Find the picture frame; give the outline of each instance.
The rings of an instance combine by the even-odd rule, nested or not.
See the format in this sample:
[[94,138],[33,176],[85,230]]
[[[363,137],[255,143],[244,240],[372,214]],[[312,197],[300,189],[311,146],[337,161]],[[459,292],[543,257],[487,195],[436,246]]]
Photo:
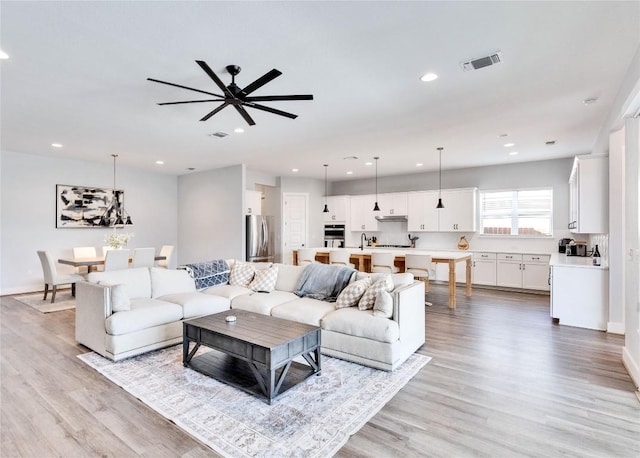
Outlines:
[[[105,228],[99,224],[101,218],[111,204],[114,198],[114,190],[106,188],[56,184],[56,228]],[[120,205],[124,205],[124,190],[115,190],[116,201]]]

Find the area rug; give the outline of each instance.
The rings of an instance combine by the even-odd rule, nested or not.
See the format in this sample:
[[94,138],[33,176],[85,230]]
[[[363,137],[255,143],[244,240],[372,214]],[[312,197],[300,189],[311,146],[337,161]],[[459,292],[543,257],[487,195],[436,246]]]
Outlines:
[[84,362],[221,455],[228,457],[328,457],[333,455],[415,375],[432,358],[415,354],[394,372],[382,371],[324,356],[322,360],[322,373],[318,376],[312,376],[287,391],[269,405],[265,401],[199,373],[182,365],[182,347],[179,345],[114,363],[92,352],[77,356]]
[[40,292],[22,296],[14,296],[15,299],[37,310],[42,313],[50,313],[65,310],[74,309],[76,306],[75,298],[71,294],[71,290],[69,289],[57,291],[55,302],[51,304],[51,292],[47,295],[47,299],[43,301],[44,292]]

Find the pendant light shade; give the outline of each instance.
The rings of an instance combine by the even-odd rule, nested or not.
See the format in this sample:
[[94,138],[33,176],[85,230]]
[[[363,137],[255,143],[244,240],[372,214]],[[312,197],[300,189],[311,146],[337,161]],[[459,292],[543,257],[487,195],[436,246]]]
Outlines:
[[329,211],[327,203],[327,197],[328,191],[327,193],[328,187],[328,180],[327,176],[328,164],[324,164],[325,172],[325,204],[324,206],[323,213],[328,213]]
[[113,167],[113,173],[114,179],[112,199],[107,208],[101,217],[98,224],[101,226],[110,227],[121,227],[125,225],[133,225],[132,220],[124,208],[124,202],[121,201],[122,193],[119,193],[116,188],[116,162],[117,154],[112,154],[114,164]]
[[442,201],[441,194],[442,187],[441,185],[442,163],[442,153],[443,147],[438,147],[437,149],[439,152],[439,189],[438,200],[436,208],[439,209],[445,208]]
[[376,199],[373,210],[375,212],[379,212],[380,210],[378,203],[378,161],[379,157],[374,157],[375,163],[375,187]]

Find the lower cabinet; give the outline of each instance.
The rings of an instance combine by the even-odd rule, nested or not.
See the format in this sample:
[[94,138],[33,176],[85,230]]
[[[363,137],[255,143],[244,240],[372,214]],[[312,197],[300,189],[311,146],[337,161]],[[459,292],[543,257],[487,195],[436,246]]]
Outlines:
[[606,330],[608,318],[608,297],[609,293],[608,280],[608,269],[583,267],[559,266],[553,265],[551,273],[551,317],[559,319],[559,324],[598,330]]
[[506,253],[497,253],[497,286],[516,288],[522,288],[522,254]]
[[550,255],[506,253],[498,253],[496,264],[496,285],[504,287],[515,288],[549,291],[549,265]]
[[479,285],[496,286],[497,282],[496,259],[496,253],[479,252],[474,254],[473,259],[473,283]]

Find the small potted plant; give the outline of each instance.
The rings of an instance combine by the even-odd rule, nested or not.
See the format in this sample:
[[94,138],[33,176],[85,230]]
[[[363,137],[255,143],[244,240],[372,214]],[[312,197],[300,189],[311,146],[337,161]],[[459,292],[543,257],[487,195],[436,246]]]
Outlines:
[[114,231],[106,235],[104,239],[108,246],[114,249],[121,249],[127,245],[129,241],[134,235],[133,233],[124,233],[118,234],[114,229]]

